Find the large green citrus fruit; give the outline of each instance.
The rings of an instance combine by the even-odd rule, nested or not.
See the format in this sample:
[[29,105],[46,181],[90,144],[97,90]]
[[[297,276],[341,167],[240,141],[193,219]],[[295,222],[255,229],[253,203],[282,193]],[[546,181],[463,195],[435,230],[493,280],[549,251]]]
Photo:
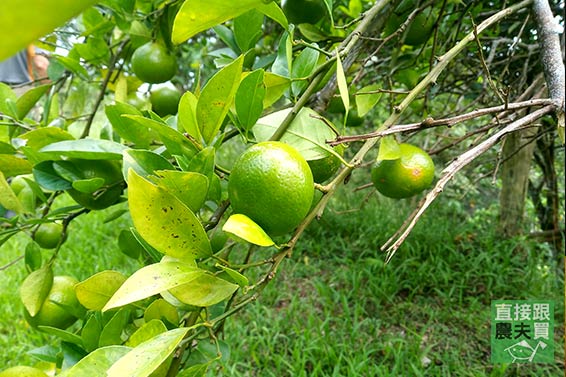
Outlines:
[[408,144],[400,144],[401,158],[394,160],[383,160],[378,162],[372,169],[372,181],[377,190],[385,196],[398,199],[410,197],[419,193],[430,186],[434,177],[434,163],[428,154],[418,147]]
[[[313,175],[314,182],[318,183],[322,183],[326,181],[334,175],[341,165],[341,161],[338,157],[334,155],[329,153],[326,157],[314,160],[308,160],[307,162],[310,168]],[[343,155],[344,146],[338,144],[334,149],[338,154]]]
[[273,236],[280,235],[290,232],[302,221],[309,211],[314,192],[314,183],[312,173],[307,163],[297,150],[290,146],[281,142],[265,141],[252,146],[242,153],[235,163],[230,175],[228,188],[229,196],[234,213],[244,214],[261,226],[267,233]]
[[41,247],[45,249],[52,249],[56,247],[59,243],[61,239],[63,230],[63,225],[59,223],[52,222],[50,223],[44,223],[39,226],[35,233],[34,238],[35,242]]
[[152,110],[160,116],[163,117],[167,115],[175,115],[178,111],[178,107],[182,94],[176,89],[168,87],[162,87],[151,91],[150,96],[150,101],[152,106]]
[[106,208],[114,204],[119,200],[123,190],[123,178],[120,166],[116,161],[103,160],[69,159],[73,164],[82,174],[82,179],[102,178],[104,182],[103,186],[98,190],[92,193],[88,193],[69,188],[68,192],[73,199],[79,204],[91,210],[98,210]]
[[170,80],[175,74],[177,70],[177,64],[175,56],[170,53],[164,45],[156,42],[148,42],[135,50],[131,59],[132,69],[135,75],[141,80],[148,83],[161,83]]
[[314,24],[320,20],[327,13],[326,7],[323,0],[282,0],[282,9],[286,16],[289,22],[297,25],[304,23]]
[[79,282],[75,278],[68,276],[55,276],[53,282],[51,289],[39,312],[33,318],[24,308],[24,313],[27,321],[32,327],[43,326],[48,326],[65,329],[72,325],[78,318],[70,312],[68,308],[72,311],[77,311],[83,309],[76,297],[74,286]]
[[0,377],[48,377],[47,374],[40,370],[39,369],[27,366],[15,366],[0,372]]

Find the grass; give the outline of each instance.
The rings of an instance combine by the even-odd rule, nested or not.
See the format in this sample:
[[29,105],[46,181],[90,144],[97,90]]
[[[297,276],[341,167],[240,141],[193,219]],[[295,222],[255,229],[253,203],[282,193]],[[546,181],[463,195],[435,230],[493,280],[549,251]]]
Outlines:
[[[564,372],[564,279],[558,263],[546,245],[528,242],[523,239],[499,240],[493,230],[496,212],[489,208],[474,212],[453,209],[453,203],[442,199],[430,209],[389,265],[385,265],[379,247],[397,228],[411,209],[411,203],[397,202],[361,192],[348,192],[332,202],[324,217],[309,228],[291,257],[283,263],[276,278],[265,290],[260,299],[227,321],[224,339],[231,347],[229,360],[210,369],[209,376],[559,376]],[[490,301],[494,299],[529,299],[555,299],[555,363],[530,365],[493,365],[490,361]],[[130,226],[126,217],[104,224],[108,211],[88,214],[73,223],[69,240],[64,245],[54,271],[60,274],[72,272],[80,280],[104,269],[116,269],[129,275],[139,265],[120,253],[115,240],[120,230]],[[32,364],[36,362],[25,352],[55,340],[48,336],[30,330],[23,320],[17,287],[26,275],[21,261],[0,273],[2,315],[0,319],[0,365]],[[19,236],[0,249],[0,266],[21,255],[25,239]]]

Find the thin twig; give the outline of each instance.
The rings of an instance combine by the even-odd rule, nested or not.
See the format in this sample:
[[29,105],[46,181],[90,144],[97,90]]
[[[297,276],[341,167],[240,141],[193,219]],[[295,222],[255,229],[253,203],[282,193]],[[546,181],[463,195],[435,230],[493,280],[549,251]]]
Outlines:
[[554,111],[556,106],[550,105],[537,110],[530,114],[508,125],[479,144],[458,157],[442,171],[442,175],[435,186],[421,201],[415,210],[404,223],[396,234],[387,241],[380,249],[387,251],[386,262],[389,262],[395,253],[407,237],[425,211],[440,194],[443,190],[445,186],[455,175],[458,172],[497,143],[503,136],[516,131],[533,122],[543,116]]

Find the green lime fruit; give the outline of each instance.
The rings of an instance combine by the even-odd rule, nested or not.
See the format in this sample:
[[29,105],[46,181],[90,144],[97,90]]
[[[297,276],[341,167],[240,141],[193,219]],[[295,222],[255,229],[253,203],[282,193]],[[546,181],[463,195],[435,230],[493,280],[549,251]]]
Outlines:
[[0,372],[0,377],[48,377],[48,375],[39,369],[27,366],[15,366]]
[[[313,176],[314,182],[318,183],[322,183],[326,181],[334,175],[341,165],[341,161],[338,157],[334,155],[329,153],[326,157],[314,160],[308,160],[307,162],[311,170]],[[334,149],[338,154],[343,155],[344,147],[341,145],[337,145]]]
[[314,194],[314,183],[312,173],[306,161],[297,150],[290,146],[281,142],[265,141],[252,146],[242,153],[235,163],[229,178],[228,190],[229,196],[234,213],[244,214],[261,226],[267,233],[273,236],[281,235],[292,231],[304,218],[308,214]]
[[393,160],[381,160],[371,169],[372,181],[377,190],[382,194],[388,197],[398,199],[411,197],[421,192],[430,186],[433,180],[435,167],[433,161],[427,153],[418,147],[408,144],[400,144],[400,158]]
[[78,319],[75,315],[76,312],[84,310],[77,299],[74,287],[78,282],[75,278],[68,276],[55,276],[53,282],[51,289],[42,306],[38,313],[32,317],[24,308],[24,314],[28,323],[33,327],[42,326],[49,326],[61,329],[65,329],[72,325]]
[[37,244],[42,248],[47,249],[55,249],[61,240],[63,232],[63,225],[59,223],[52,222],[50,223],[44,223],[40,225],[37,229],[34,235],[34,239]]
[[70,159],[76,169],[82,173],[82,179],[86,180],[96,178],[102,178],[104,182],[101,188],[92,193],[88,193],[77,190],[73,188],[68,190],[69,195],[79,204],[88,209],[95,210],[100,210],[108,207],[118,202],[121,196],[123,189],[123,178],[119,163],[115,161],[105,160]]
[[173,115],[177,114],[178,110],[178,106],[182,95],[179,90],[168,87],[162,87],[151,91],[150,96],[150,101],[152,106],[152,110],[160,116],[163,117],[167,115]]
[[13,177],[10,183],[10,186],[15,194],[18,195],[23,189],[28,188],[29,188],[29,184],[27,180],[26,179],[34,180],[33,179],[33,175],[29,174],[25,174],[27,175],[20,175]]
[[281,7],[289,22],[296,25],[304,23],[314,24],[323,18],[327,11],[323,0],[283,0]]
[[359,116],[357,111],[354,107],[348,112],[348,116],[345,123],[346,127],[358,127],[364,124],[364,118]]
[[175,56],[170,53],[164,45],[156,42],[148,42],[135,50],[131,59],[132,69],[135,75],[141,80],[147,83],[161,83],[170,80],[175,74],[177,70],[177,64]]

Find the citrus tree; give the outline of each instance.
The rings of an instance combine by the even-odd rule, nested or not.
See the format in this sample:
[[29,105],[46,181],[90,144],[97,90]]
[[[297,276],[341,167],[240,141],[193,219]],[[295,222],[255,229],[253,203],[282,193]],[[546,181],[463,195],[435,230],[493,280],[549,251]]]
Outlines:
[[[6,36],[24,16],[29,24],[21,34],[1,40],[0,56],[3,60],[32,42],[51,51],[48,83],[36,86],[18,97],[9,86],[0,83],[0,202],[3,217],[0,244],[22,231],[31,237],[23,255],[29,274],[19,287],[27,321],[37,329],[55,335],[75,351],[36,353],[41,360],[52,363],[60,376],[201,376],[229,354],[229,345],[221,339],[224,321],[259,298],[310,223],[322,216],[331,196],[359,169],[371,170],[375,189],[393,199],[422,196],[413,214],[384,247],[388,261],[405,240],[418,219],[457,173],[483,154],[490,155],[501,140],[533,127],[531,141],[543,138],[564,143],[564,69],[554,14],[560,5],[528,0],[507,6],[507,2],[405,1],[260,0],[222,1],[213,0],[43,1],[5,1],[0,6],[0,31]],[[123,229],[117,242],[124,253],[144,263],[131,277],[114,270],[101,271],[80,283],[70,276],[53,276],[71,222],[85,213],[107,209],[111,220],[123,216],[131,219],[131,228]],[[57,198],[65,198],[63,207],[55,205]]]

